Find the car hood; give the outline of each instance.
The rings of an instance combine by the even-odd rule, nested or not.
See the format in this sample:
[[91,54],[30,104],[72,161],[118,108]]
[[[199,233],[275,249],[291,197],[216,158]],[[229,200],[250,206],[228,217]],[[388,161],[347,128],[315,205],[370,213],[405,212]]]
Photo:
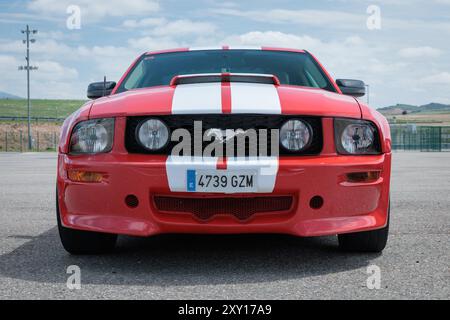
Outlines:
[[240,83],[198,83],[175,86],[165,86],[132,90],[122,93],[104,97],[94,101],[90,113],[90,118],[121,116],[155,115],[176,114],[235,113],[275,114],[291,114],[311,116],[327,116],[361,118],[361,112],[358,102],[352,97],[319,89],[294,86],[278,86],[266,84]]

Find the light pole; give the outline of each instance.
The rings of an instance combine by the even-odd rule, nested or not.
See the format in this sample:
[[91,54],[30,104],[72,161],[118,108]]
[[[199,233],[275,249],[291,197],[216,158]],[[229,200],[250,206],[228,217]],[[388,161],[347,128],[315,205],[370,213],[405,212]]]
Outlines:
[[23,40],[23,43],[26,44],[26,52],[27,54],[25,58],[27,62],[26,66],[19,66],[18,69],[27,71],[27,101],[28,123],[28,149],[31,150],[32,148],[31,125],[30,110],[30,70],[36,70],[39,68],[35,66],[30,66],[30,45],[29,47],[30,42],[33,43],[37,40],[33,39],[30,39],[30,34],[36,34],[38,31],[34,29],[30,31],[29,25],[27,25],[25,30],[20,31],[26,35],[26,40]]

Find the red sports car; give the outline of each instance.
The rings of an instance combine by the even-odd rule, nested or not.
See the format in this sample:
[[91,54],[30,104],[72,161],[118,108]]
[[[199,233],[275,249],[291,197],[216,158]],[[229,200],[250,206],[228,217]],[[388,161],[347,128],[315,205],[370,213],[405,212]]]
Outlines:
[[88,97],[92,99],[65,120],[62,129],[58,159],[57,192],[57,215],[60,237],[65,250],[74,254],[99,253],[113,249],[118,235],[147,236],[165,233],[279,233],[305,237],[314,236],[338,235],[340,247],[346,250],[380,252],[387,243],[389,220],[389,197],[391,166],[391,143],[388,123],[382,115],[355,98],[365,95],[364,81],[343,79],[334,81],[318,61],[308,51],[271,48],[236,48],[224,47],[215,49],[182,49],[144,53],[131,66],[118,83],[102,81],[88,86]]

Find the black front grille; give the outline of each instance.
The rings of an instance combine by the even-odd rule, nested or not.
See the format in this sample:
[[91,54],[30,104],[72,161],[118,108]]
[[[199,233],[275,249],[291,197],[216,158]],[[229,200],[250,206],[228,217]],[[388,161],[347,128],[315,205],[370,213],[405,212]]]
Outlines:
[[201,220],[205,221],[210,219],[217,215],[231,215],[242,221],[250,219],[254,215],[260,213],[276,213],[278,214],[289,211],[292,207],[294,200],[292,196],[274,196],[252,197],[220,197],[206,198],[184,197],[155,196],[154,201],[156,208],[160,211],[170,213],[186,213],[191,214]]
[[[321,153],[323,144],[323,140],[321,118],[315,117],[290,116],[286,115],[270,115],[248,114],[213,114],[209,115],[178,115],[150,116],[128,117],[127,122],[125,140],[126,147],[129,153],[152,154],[170,154],[172,149],[178,142],[169,142],[166,147],[155,152],[150,151],[142,147],[136,139],[136,131],[140,123],[149,118],[158,118],[170,128],[171,132],[179,128],[185,129],[189,131],[192,138],[194,133],[194,121],[201,121],[203,132],[212,128],[224,130],[229,129],[240,129],[244,130],[253,129],[269,129],[279,129],[286,120],[293,119],[300,119],[307,122],[311,127],[313,134],[312,143],[305,149],[299,152],[290,152],[279,145],[279,155],[312,155]],[[267,135],[267,147],[268,155],[271,155],[271,136],[269,132]],[[248,141],[247,140],[246,151],[245,151],[247,157],[249,153]],[[191,154],[194,154],[193,139],[192,139]],[[203,149],[207,145],[212,142],[204,142]],[[237,149],[234,153],[237,154]]]

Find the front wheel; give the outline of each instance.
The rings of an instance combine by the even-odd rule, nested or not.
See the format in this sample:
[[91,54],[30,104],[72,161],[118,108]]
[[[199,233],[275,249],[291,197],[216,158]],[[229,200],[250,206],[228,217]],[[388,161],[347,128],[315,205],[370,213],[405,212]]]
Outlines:
[[58,228],[61,242],[65,250],[71,254],[98,254],[110,252],[114,249],[118,235],[104,233],[85,231],[78,230],[67,228],[62,225],[61,220],[58,200],[58,196],[56,196],[56,208]]
[[376,230],[361,232],[342,234],[338,235],[339,247],[345,251],[362,252],[382,252],[385,247],[387,243],[388,235],[389,231],[390,209],[389,205],[388,214],[388,219],[387,224],[384,228]]

